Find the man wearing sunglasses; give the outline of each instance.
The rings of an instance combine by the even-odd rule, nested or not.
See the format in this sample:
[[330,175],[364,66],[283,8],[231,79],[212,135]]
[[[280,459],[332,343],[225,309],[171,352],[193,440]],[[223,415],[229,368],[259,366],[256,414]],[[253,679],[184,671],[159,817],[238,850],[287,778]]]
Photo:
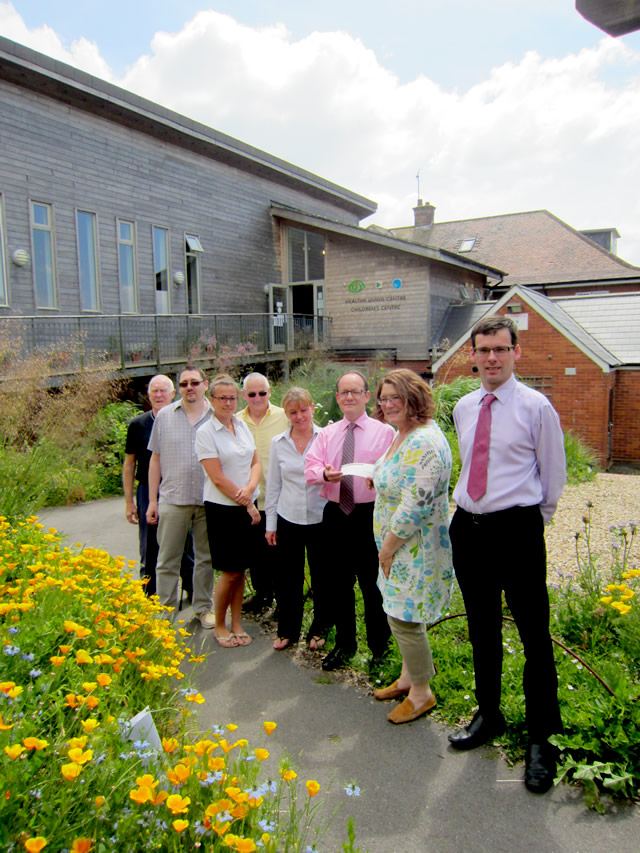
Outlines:
[[453,412],[459,440],[462,469],[453,497],[458,505],[450,526],[454,568],[464,600],[473,652],[478,710],[468,726],[448,736],[453,749],[472,750],[505,732],[505,720],[500,709],[502,654],[502,591],[523,643],[525,657],[524,686],[528,742],[524,782],[530,792],[545,793],[554,782],[557,752],[548,742],[549,736],[562,730],[557,694],[557,678],[549,627],[549,604],[546,583],[546,554],[543,525],[551,520],[566,480],[563,435],[557,414],[545,396],[515,379],[514,368],[521,355],[517,328],[511,317],[496,315],[479,321],[472,330],[470,357],[483,381],[480,388],[460,399]]
[[201,369],[188,364],[179,374],[178,385],[181,399],[159,411],[154,423],[148,447],[152,454],[149,466],[149,506],[147,512],[147,523],[158,525],[157,536],[159,547],[156,569],[157,593],[163,605],[177,607],[181,559],[187,533],[192,530],[194,550],[193,593],[192,600],[193,609],[203,628],[210,629],[215,626],[212,595],[213,591],[213,572],[207,532],[203,498],[204,474],[195,451],[196,430],[211,417],[211,407],[205,395],[209,384]]
[[261,516],[261,523],[252,527],[253,541],[250,546],[251,550],[249,566],[254,595],[243,603],[243,609],[248,612],[259,613],[270,607],[273,602],[273,562],[276,557],[276,550],[268,546],[265,537],[265,520],[264,501],[269,460],[271,439],[288,428],[289,422],[283,409],[270,403],[271,391],[267,378],[262,373],[252,372],[243,379],[242,396],[248,405],[237,415],[248,427],[254,439],[258,456],[262,470],[259,486],[258,508]]

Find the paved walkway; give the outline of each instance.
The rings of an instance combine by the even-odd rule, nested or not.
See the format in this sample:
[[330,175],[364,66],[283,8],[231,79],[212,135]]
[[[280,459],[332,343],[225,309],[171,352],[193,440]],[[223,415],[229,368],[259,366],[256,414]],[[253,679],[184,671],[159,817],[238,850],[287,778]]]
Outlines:
[[[636,806],[624,806],[603,817],[584,808],[579,790],[563,785],[543,796],[529,794],[522,783],[522,766],[511,770],[494,750],[483,748],[467,753],[456,753],[447,745],[447,730],[430,718],[402,726],[391,726],[385,719],[387,704],[378,703],[365,691],[323,673],[319,667],[296,662],[291,652],[273,652],[271,639],[257,623],[247,620],[245,626],[255,641],[244,648],[221,649],[209,633],[198,626],[191,647],[209,652],[208,658],[197,671],[195,682],[207,700],[200,710],[201,728],[234,721],[252,746],[267,746],[274,756],[268,764],[287,751],[300,771],[300,779],[317,778],[324,792],[331,783],[330,808],[341,806],[327,837],[318,846],[319,851],[336,851],[345,838],[347,816],[355,817],[356,847],[375,853],[635,853],[640,849],[640,816]],[[42,512],[41,519],[69,535],[69,542],[80,541],[129,558],[137,557],[137,530],[126,523],[122,498]],[[342,786],[354,780],[362,789],[360,798],[346,798]],[[275,720],[279,726],[269,739],[263,734],[262,721]]]

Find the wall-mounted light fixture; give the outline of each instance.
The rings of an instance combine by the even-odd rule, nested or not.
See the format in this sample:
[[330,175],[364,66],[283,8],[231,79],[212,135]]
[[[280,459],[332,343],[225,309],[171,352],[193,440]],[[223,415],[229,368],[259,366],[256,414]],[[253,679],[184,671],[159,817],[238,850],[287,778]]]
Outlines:
[[185,282],[185,274],[181,271],[175,271],[173,275],[173,281],[175,285],[183,285]]
[[29,253],[23,249],[16,249],[12,254],[11,258],[14,265],[21,267],[26,265],[29,263],[30,259]]

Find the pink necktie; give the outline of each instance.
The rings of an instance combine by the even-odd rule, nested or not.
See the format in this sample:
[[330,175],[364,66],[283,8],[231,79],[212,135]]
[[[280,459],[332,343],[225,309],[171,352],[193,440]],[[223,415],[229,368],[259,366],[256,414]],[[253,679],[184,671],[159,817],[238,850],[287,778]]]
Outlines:
[[[353,483],[353,476],[347,475],[340,481],[339,506],[342,511],[345,515],[350,515],[355,507]],[[353,462],[355,449],[355,440],[354,431],[356,427],[356,423],[350,423],[346,432],[343,446],[342,465]]]
[[490,407],[497,398],[492,394],[488,394],[482,399],[481,407],[476,427],[474,439],[467,491],[472,500],[477,501],[486,493],[491,423],[491,412]]

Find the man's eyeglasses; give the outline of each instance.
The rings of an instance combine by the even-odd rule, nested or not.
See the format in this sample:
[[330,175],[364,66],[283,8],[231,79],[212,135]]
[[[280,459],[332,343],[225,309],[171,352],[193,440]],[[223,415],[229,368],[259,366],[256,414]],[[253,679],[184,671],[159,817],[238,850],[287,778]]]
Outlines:
[[402,397],[395,395],[388,397],[380,397],[377,401],[380,406],[390,405],[398,405],[402,404]]
[[492,348],[481,347],[474,348],[474,352],[480,359],[488,358],[492,351],[496,357],[501,358],[514,349],[514,346],[497,346]]
[[198,387],[204,380],[186,380],[184,381],[179,381],[178,385],[181,388],[194,387]]
[[344,398],[348,397],[350,395],[356,398],[366,393],[364,390],[345,390],[337,392],[339,397]]
[[247,397],[252,398],[256,397],[258,395],[261,397],[265,397],[269,393],[266,389],[258,392],[247,392]]
[[225,403],[233,403],[237,402],[237,396],[220,396],[214,395],[213,399],[219,400],[220,402]]

